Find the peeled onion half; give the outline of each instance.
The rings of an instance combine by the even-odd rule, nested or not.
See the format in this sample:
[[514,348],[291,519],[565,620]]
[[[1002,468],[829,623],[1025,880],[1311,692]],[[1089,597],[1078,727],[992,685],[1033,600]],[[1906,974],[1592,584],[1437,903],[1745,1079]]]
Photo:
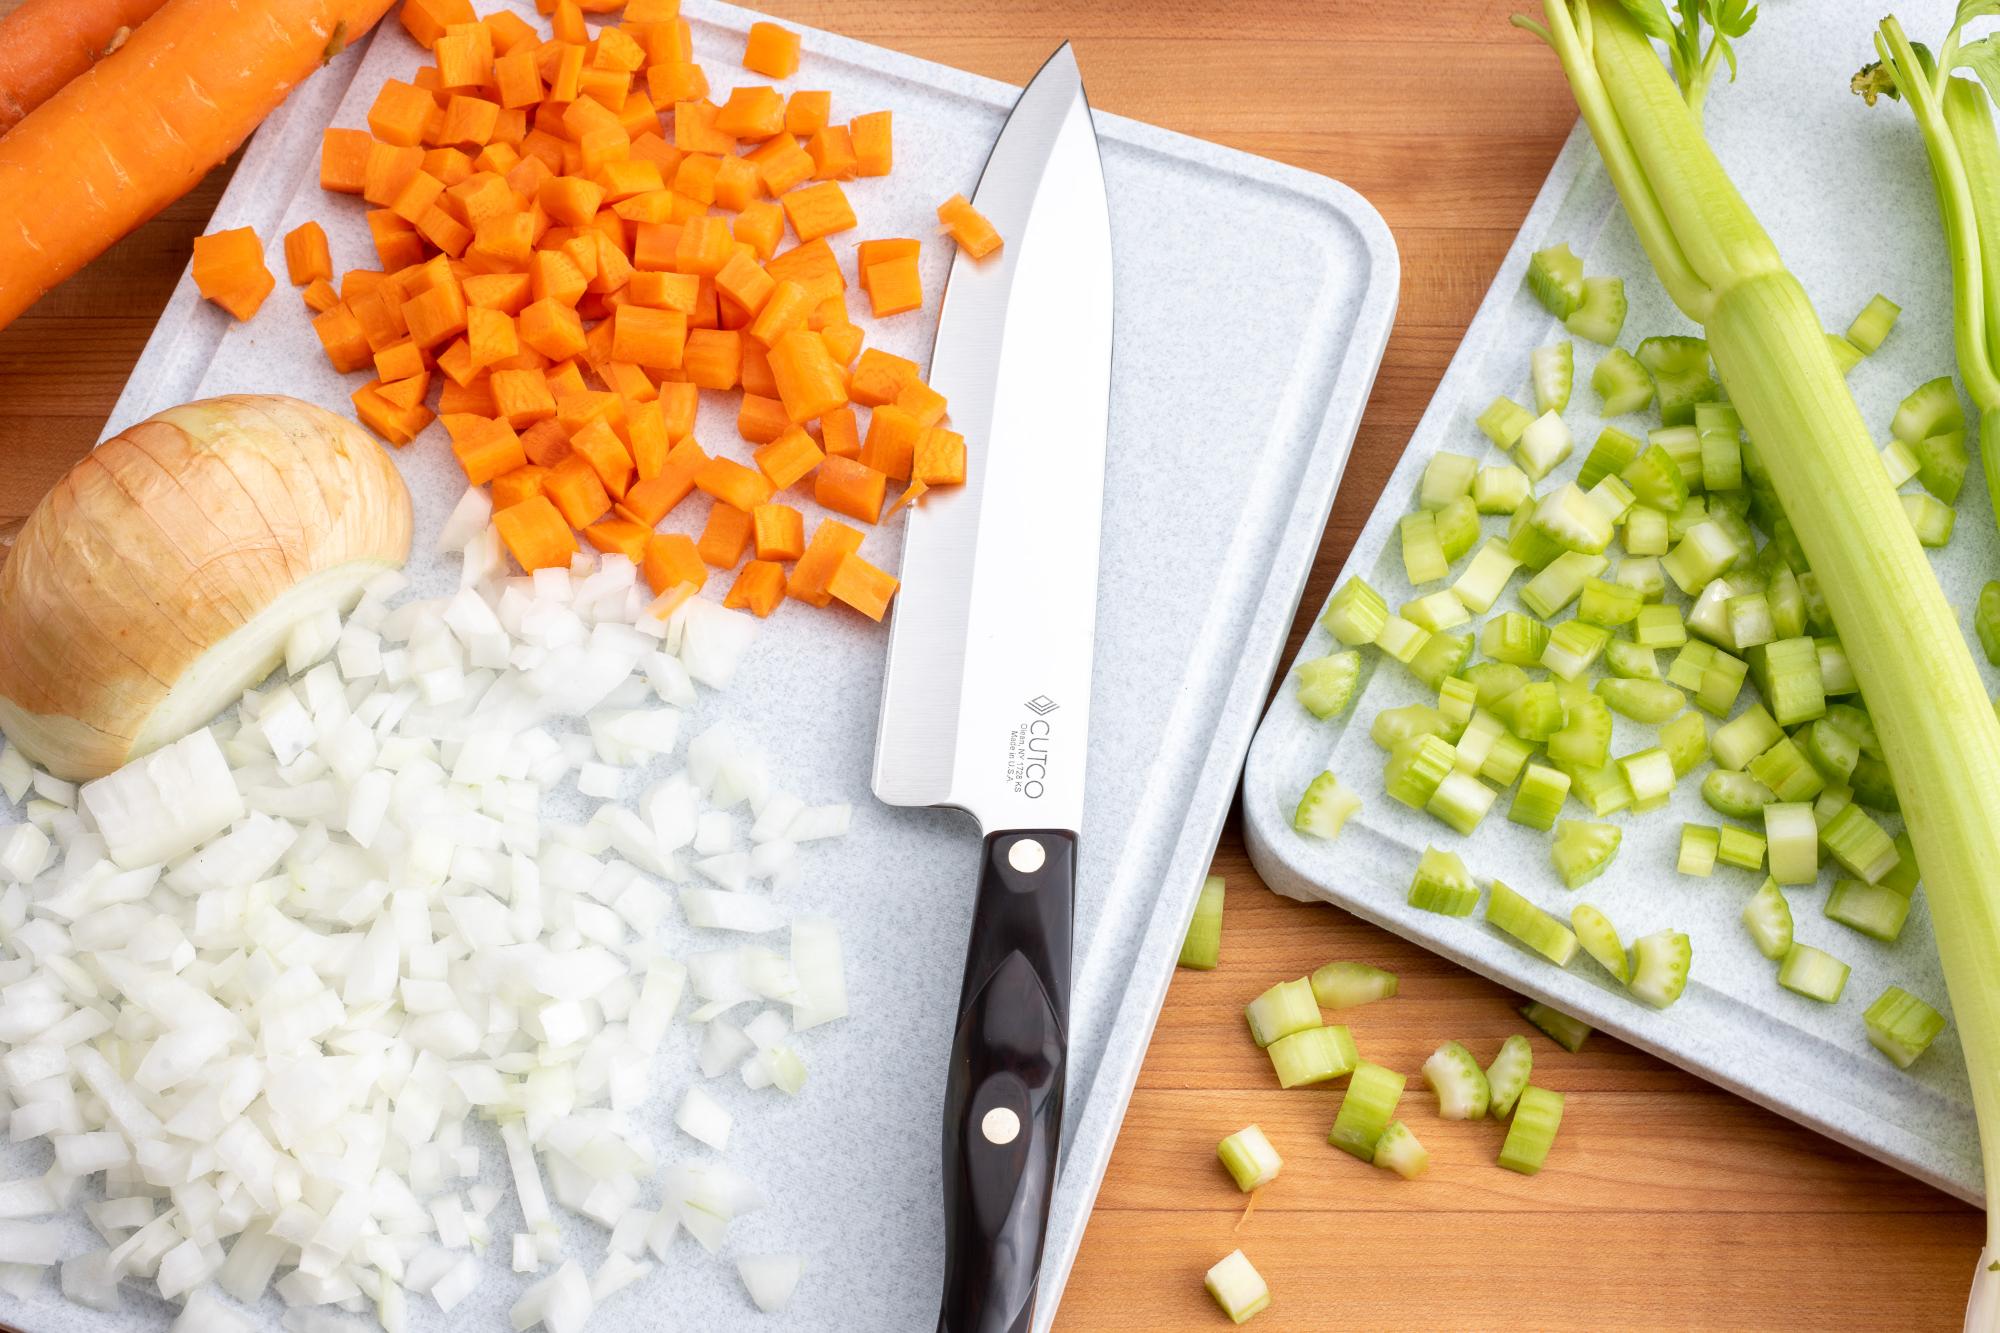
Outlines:
[[412,523],[408,491],[380,445],[358,426],[312,404],[281,396],[230,396],[173,407],[105,442],[77,464],[34,509],[0,572],[0,731],[52,774],[73,780],[98,777],[203,725],[279,662],[291,628],[328,608],[349,609],[367,580],[407,559]]

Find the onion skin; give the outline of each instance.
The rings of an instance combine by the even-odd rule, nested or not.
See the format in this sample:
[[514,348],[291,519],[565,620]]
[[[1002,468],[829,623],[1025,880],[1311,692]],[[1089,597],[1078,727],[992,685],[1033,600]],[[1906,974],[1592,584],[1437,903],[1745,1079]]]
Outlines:
[[[405,562],[413,524],[408,491],[382,447],[357,425],[314,405],[282,396],[230,396],[173,407],[106,441],[77,464],[33,510],[0,572],[0,729],[33,760],[61,778],[99,777],[201,725],[274,665],[289,626],[252,620],[307,579],[318,601],[352,602],[367,578]],[[208,651],[243,630],[226,669],[201,672],[197,698],[182,697],[163,710],[174,687]]]

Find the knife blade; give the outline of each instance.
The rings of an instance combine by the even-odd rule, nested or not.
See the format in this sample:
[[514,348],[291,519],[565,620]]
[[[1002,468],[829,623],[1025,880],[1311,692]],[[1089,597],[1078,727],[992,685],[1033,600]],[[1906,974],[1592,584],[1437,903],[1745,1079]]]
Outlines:
[[977,819],[985,842],[944,1105],[946,1270],[940,1330],[1028,1330],[1061,1137],[1076,849],[1082,817],[1112,346],[1112,281],[1109,212],[1095,131],[1073,50],[1065,43],[1027,86],[997,138],[972,201],[1005,238],[1000,252],[981,263],[956,255],[942,305],[929,383],[948,398],[954,427],[968,440],[968,484],[931,494],[909,516],[885,679],[872,784],[889,805],[958,807]]

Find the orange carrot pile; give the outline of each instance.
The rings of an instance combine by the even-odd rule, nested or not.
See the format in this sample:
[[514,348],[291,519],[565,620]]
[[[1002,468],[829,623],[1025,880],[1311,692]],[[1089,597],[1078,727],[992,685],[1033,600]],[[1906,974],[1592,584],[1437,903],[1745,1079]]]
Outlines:
[[[894,161],[889,111],[834,123],[829,93],[753,84],[713,93],[674,0],[629,0],[618,25],[590,29],[576,0],[552,4],[548,36],[506,11],[478,18],[467,0],[404,0],[401,23],[434,57],[411,81],[385,84],[360,129],[327,130],[321,154],[322,187],[362,199],[378,264],[326,281],[306,227],[286,239],[286,258],[334,367],[371,376],[352,396],[360,420],[399,446],[439,419],[471,484],[490,486],[500,538],[525,570],[567,564],[583,543],[630,556],[669,605],[703,585],[711,571],[736,571],[724,603],[767,616],[786,597],[823,608],[836,600],[879,621],[898,582],[859,555],[863,526],[881,522],[892,482],[902,491],[890,513],[966,477],[965,439],[945,424],[947,405],[908,360],[868,348],[847,307],[848,280],[833,244],[859,226],[845,183],[888,173]],[[876,317],[922,308],[916,239],[861,242],[855,268]],[[751,27],[744,65],[771,78],[789,78],[799,65],[799,35],[764,22]],[[693,435],[702,392],[730,394],[742,446],[711,454]],[[706,504],[698,538],[657,528],[687,503]],[[799,491],[831,515],[808,525]]]
[[0,135],[9,131],[27,115],[120,44],[162,4],[164,0],[26,0],[0,20]]

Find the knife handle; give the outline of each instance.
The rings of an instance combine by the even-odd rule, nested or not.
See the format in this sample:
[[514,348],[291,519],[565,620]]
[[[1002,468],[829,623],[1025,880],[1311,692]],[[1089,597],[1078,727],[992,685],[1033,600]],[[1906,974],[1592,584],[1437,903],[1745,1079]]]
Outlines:
[[1057,1165],[1064,1099],[1077,837],[1066,831],[1032,830],[995,833],[986,838],[944,1107],[945,1279],[939,1333],[1027,1333],[1032,1321],[1041,1254]]

